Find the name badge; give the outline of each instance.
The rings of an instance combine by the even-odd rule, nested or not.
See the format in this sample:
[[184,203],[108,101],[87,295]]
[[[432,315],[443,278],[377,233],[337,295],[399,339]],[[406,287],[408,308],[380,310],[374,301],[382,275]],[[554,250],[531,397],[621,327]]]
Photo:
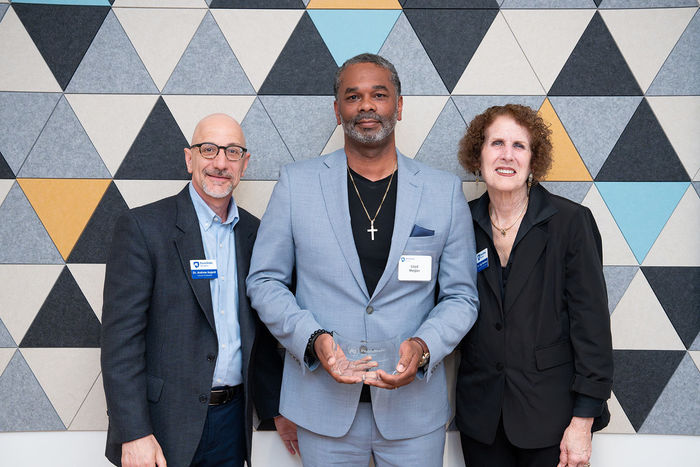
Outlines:
[[430,281],[431,277],[432,257],[428,255],[402,255],[399,260],[398,275],[398,281]]
[[477,253],[476,257],[477,267],[477,272],[479,272],[487,268],[488,266],[488,249],[486,248],[481,251]]
[[218,277],[217,267],[216,260],[205,260],[190,260],[191,274],[192,279],[214,279]]

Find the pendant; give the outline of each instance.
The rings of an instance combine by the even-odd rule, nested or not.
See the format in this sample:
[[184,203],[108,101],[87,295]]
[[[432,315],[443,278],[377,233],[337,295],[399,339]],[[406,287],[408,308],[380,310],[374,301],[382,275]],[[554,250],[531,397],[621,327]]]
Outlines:
[[375,232],[378,232],[378,230],[374,228],[374,222],[375,221],[371,220],[371,224],[370,229],[367,229],[367,233],[368,231],[371,235],[371,240],[374,241],[374,236]]
[[505,237],[507,233],[508,232],[504,229],[500,229],[500,231],[502,235],[503,236]]

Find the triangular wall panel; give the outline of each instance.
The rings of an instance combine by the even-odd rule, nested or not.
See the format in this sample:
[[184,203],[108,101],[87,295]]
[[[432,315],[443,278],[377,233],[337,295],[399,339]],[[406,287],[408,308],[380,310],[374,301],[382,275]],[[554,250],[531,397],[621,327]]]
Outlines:
[[535,110],[539,109],[544,101],[545,95],[527,96],[514,95],[510,96],[496,96],[451,96],[454,102],[467,125],[479,114],[483,113],[486,109],[492,106],[501,106],[510,103],[518,104],[530,107]]
[[552,193],[571,200],[580,204],[585,198],[593,185],[593,181],[574,182],[548,181],[544,181],[539,183]]
[[259,180],[242,180],[234,191],[233,195],[237,205],[247,210],[258,218],[262,218],[267,206],[276,182],[268,180],[263,181]]
[[290,9],[295,8],[300,9],[304,8],[304,0],[212,0],[207,2],[210,4],[210,8],[229,8],[234,9],[252,8],[285,9]]
[[639,269],[637,266],[604,266],[603,270],[605,278],[608,298],[608,304],[610,313],[613,313]]
[[107,429],[108,425],[108,420],[106,408],[106,400],[104,392],[102,375],[100,374],[90,390],[68,428],[69,430],[82,431],[103,431]]
[[6,161],[1,152],[0,155],[0,179],[6,180],[7,179],[14,179],[15,175],[14,173]]
[[283,141],[259,98],[257,97],[241,125],[245,135],[248,146],[262,156],[250,161],[246,171],[245,180],[277,180],[279,176],[279,170],[282,165],[295,161]]
[[622,433],[629,434],[636,434],[635,430],[616,397],[614,391],[613,391],[610,398],[607,403],[611,417],[608,426],[599,432],[597,432],[603,434],[608,433],[614,433],[618,434]]
[[665,96],[663,97],[651,97],[647,98],[648,103],[686,171],[690,175],[697,174],[700,169],[700,139],[695,136],[700,120],[700,96]]
[[406,156],[413,158],[419,150],[430,130],[440,114],[449,96],[404,96],[403,101],[402,121],[398,122],[396,128],[396,132],[397,148]]
[[350,1],[346,0],[309,0],[307,6],[308,9],[347,9],[351,8],[362,9],[399,9],[402,7],[397,0],[354,0]]
[[190,182],[186,180],[115,180],[114,182],[129,209],[132,209],[162,199],[166,197],[176,195]]
[[550,181],[591,181],[592,179],[588,171],[560,120],[548,99],[545,100],[538,112],[549,128],[552,132],[551,136],[552,148],[552,166],[544,178]]
[[446,103],[415,157],[415,159],[433,167],[449,171],[459,175],[462,180],[473,179],[461,166],[456,155],[459,142],[466,130],[466,125],[451,97]]
[[103,299],[103,294],[106,266],[105,264],[68,264],[68,268],[79,286],[82,292],[98,318],[101,322]]
[[[0,318],[0,348],[14,348],[17,346],[15,342],[7,329]],[[6,365],[7,361],[2,361],[0,356],[0,375],[4,369],[4,365]]]

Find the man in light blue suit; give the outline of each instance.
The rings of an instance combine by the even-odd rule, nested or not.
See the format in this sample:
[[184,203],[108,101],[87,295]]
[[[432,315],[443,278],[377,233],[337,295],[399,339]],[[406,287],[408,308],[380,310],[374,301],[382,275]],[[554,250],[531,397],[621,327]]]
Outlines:
[[[378,55],[362,54],[347,61],[336,74],[335,114],[345,133],[345,148],[322,157],[284,166],[260,226],[247,282],[248,293],[263,322],[287,349],[279,412],[297,424],[300,452],[305,466],[368,465],[371,456],[377,466],[442,466],[446,424],[450,415],[443,359],[452,351],[475,322],[478,308],[474,235],[469,211],[458,177],[433,169],[400,154],[395,147],[394,126],[401,117],[403,103],[395,67]],[[390,340],[400,343],[398,355],[386,372],[365,361],[353,367],[335,342],[342,336],[345,340],[374,343]]]

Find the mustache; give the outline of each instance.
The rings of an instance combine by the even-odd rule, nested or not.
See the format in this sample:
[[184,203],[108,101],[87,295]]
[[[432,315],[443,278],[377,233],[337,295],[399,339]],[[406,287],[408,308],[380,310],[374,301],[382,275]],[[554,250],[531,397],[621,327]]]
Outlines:
[[231,179],[233,178],[233,176],[230,172],[226,170],[211,169],[207,169],[202,172],[206,175],[219,177],[223,177]]
[[366,119],[370,119],[375,120],[379,122],[383,125],[385,125],[386,121],[383,117],[378,114],[374,112],[361,112],[352,119],[352,124],[358,124],[362,120]]

